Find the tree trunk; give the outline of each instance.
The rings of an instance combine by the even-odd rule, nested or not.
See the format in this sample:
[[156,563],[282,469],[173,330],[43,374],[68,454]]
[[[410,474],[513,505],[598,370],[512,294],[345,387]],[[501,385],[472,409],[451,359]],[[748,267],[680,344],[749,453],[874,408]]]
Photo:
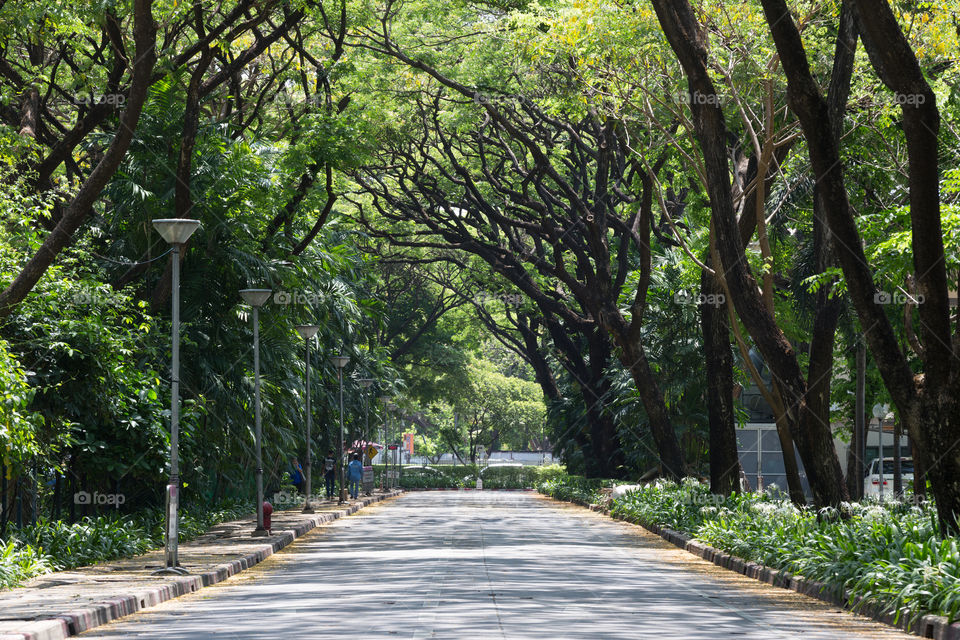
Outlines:
[[[787,416],[783,410],[777,410],[775,414],[776,428],[782,454],[788,493],[792,502],[799,507],[807,504],[799,472],[799,466],[797,462],[797,449],[791,431],[791,426]],[[783,401],[783,398],[774,384],[774,394]]]
[[[727,308],[725,301],[722,305],[700,304],[700,312],[706,370],[708,419],[709,423],[709,458],[711,491],[716,494],[729,495],[740,490],[741,467],[737,447],[733,394],[733,361],[730,343],[730,333]],[[723,290],[713,275],[706,271],[701,274],[701,294],[708,296],[721,296]],[[705,263],[710,266],[709,260]]]
[[927,495],[926,488],[926,478],[925,467],[922,459],[922,455],[915,443],[911,438],[911,449],[914,466],[914,493],[915,499],[919,502],[926,499]]
[[951,337],[949,300],[941,216],[939,153],[940,114],[934,93],[925,78],[916,56],[887,2],[876,0],[856,0],[866,48],[874,68],[885,85],[901,99],[904,136],[907,144],[909,164],[910,209],[914,272],[924,303],[917,306],[923,342],[924,374],[916,398],[920,406],[916,409],[899,407],[911,437],[918,443],[936,501],[941,534],[946,535],[960,533],[960,446],[960,405],[956,391],[960,386],[960,333]]
[[884,83],[898,95],[910,98],[902,104],[904,129],[910,161],[910,211],[912,227],[914,265],[924,302],[918,309],[922,325],[924,374],[915,378],[882,307],[875,302],[875,288],[849,204],[838,140],[830,126],[829,109],[811,72],[800,35],[784,0],[761,0],[788,82],[788,100],[801,123],[815,174],[823,194],[830,229],[837,239],[838,257],[872,355],[924,464],[937,502],[939,522],[942,534],[957,532],[957,516],[960,512],[960,449],[955,446],[960,436],[960,411],[955,390],[960,382],[956,361],[958,348],[950,336],[944,256],[939,203],[938,141],[939,115],[935,98],[887,2],[876,0],[855,0],[864,42],[873,64]]
[[[701,148],[716,235],[716,246],[734,306],[773,374],[784,398],[786,419],[804,463],[815,499],[819,505],[836,505],[848,498],[829,427],[810,413],[806,398],[806,386],[794,349],[765,307],[758,293],[756,281],[747,269],[732,201],[725,141],[727,132],[723,114],[717,100],[690,99],[695,132]],[[706,38],[687,0],[654,0],[654,6],[663,29],[688,78],[690,93],[695,96],[717,96],[707,68]]]
[[635,344],[620,344],[621,353],[620,360],[630,373],[638,390],[649,420],[650,430],[657,447],[656,453],[660,461],[662,477],[679,481],[685,474],[682,451],[674,429],[661,391],[642,347]]

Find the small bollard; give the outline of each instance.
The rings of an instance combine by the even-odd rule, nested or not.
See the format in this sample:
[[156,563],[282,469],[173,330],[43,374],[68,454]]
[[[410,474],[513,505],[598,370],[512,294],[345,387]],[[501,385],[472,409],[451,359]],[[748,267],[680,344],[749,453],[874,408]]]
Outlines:
[[271,529],[271,518],[273,510],[272,505],[268,501],[264,501],[263,506],[263,526],[269,533]]

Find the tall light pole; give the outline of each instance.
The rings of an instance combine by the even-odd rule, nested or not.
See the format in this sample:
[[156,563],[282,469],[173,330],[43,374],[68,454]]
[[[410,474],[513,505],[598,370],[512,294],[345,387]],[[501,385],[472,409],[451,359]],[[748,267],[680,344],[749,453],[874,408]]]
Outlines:
[[878,403],[874,405],[872,412],[878,421],[878,446],[879,460],[878,464],[879,498],[882,503],[884,497],[884,463],[883,459],[884,455],[883,434],[883,420],[886,416],[889,410],[889,405],[883,405]]
[[255,411],[256,486],[257,524],[251,535],[255,537],[262,537],[268,534],[264,526],[263,505],[264,501],[263,488],[262,441],[261,396],[259,357],[259,309],[269,298],[272,290],[266,289],[244,289],[239,291],[244,301],[252,307],[253,338],[254,346]]
[[178,450],[180,400],[179,395],[179,340],[180,336],[179,321],[180,256],[182,244],[186,243],[201,223],[193,219],[155,219],[153,223],[154,228],[172,247],[172,272],[171,282],[172,296],[171,311],[172,315],[171,408],[171,437],[170,472],[166,495],[165,558],[165,567],[157,573],[187,574],[187,571],[179,566],[178,555],[178,505],[179,473]]
[[365,426],[362,440],[365,444],[369,437],[369,389],[375,380],[371,378],[362,378],[357,381],[361,387],[365,390],[364,398],[365,410]]
[[383,395],[378,398],[382,403],[385,409],[383,424],[383,447],[382,451],[384,468],[381,477],[381,491],[386,487],[385,481],[388,468],[387,461],[388,451],[387,444],[388,422],[391,400],[391,396]]
[[320,329],[318,325],[297,325],[296,330],[305,341],[305,389],[306,401],[305,405],[306,413],[306,472],[305,476],[306,494],[305,504],[302,512],[306,514],[315,513],[311,504],[312,488],[312,453],[311,449],[312,441],[311,429],[312,425],[311,398],[310,371],[310,357],[311,353],[310,342]]
[[[399,407],[393,402],[391,401],[387,403],[388,412],[389,411],[387,424],[388,426],[388,440],[392,440],[393,432],[393,425],[389,419],[393,416],[393,412]],[[397,481],[397,472],[396,465],[399,454],[399,448],[395,448],[393,456],[394,470],[393,468],[391,480],[390,488],[395,488]],[[391,444],[388,444],[388,450],[395,445]]]
[[339,440],[340,444],[339,481],[340,490],[339,495],[338,504],[342,504],[345,501],[344,497],[346,489],[344,485],[344,468],[345,464],[344,433],[344,415],[343,392],[343,379],[342,375],[343,369],[349,362],[349,356],[338,355],[331,358],[331,361],[337,369],[339,388],[340,422],[340,436]]
[[[375,380],[371,378],[362,378],[357,381],[364,390],[365,422],[363,437],[361,439],[364,445],[363,455],[366,467],[373,464],[366,451],[370,436],[369,427],[369,389]],[[364,492],[369,496],[372,492],[372,479],[369,483],[364,477]],[[367,472],[365,468],[364,472],[365,476]]]

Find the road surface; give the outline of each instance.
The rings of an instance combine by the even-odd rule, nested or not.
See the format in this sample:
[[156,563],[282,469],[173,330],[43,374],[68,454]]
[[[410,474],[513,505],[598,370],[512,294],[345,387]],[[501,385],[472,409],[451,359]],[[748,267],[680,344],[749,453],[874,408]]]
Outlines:
[[584,638],[635,639],[639,638],[678,639],[911,638],[890,628],[783,589],[771,587],[707,563],[636,527],[572,506],[558,504],[529,492],[414,492],[316,530],[259,565],[230,580],[83,634],[82,638],[218,639],[367,638],[533,639]]

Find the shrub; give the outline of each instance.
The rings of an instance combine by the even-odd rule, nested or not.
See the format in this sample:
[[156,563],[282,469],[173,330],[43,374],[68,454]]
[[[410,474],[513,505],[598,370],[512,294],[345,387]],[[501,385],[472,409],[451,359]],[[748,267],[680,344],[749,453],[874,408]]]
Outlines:
[[613,481],[601,479],[550,473],[546,478],[538,483],[536,487],[539,492],[559,500],[569,501],[584,504],[599,503],[602,499],[601,489],[611,485]]

